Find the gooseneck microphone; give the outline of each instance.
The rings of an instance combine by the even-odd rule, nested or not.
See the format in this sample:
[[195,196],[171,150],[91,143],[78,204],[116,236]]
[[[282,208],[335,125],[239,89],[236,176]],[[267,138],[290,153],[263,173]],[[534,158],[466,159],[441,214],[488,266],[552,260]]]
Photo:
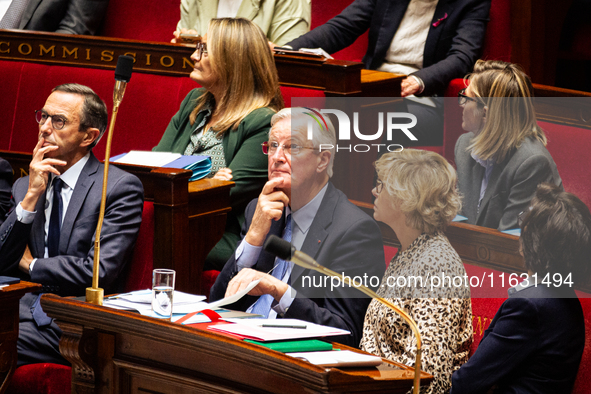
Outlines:
[[106,203],[107,185],[109,166],[110,152],[111,148],[113,131],[119,107],[124,95],[127,83],[130,81],[133,67],[134,58],[129,56],[119,56],[115,72],[115,79],[116,81],[113,94],[113,111],[108,133],[105,153],[103,181],[101,202],[98,221],[95,234],[93,269],[92,287],[86,288],[86,302],[92,303],[98,305],[103,305],[104,290],[99,287],[100,246],[100,239]]
[[361,284],[355,284],[349,276],[344,276],[329,269],[319,264],[310,256],[298,250],[287,241],[275,235],[272,235],[264,242],[263,249],[283,260],[290,261],[306,269],[311,269],[326,275],[336,277],[344,283],[351,287],[355,287],[360,291],[377,300],[396,312],[408,323],[416,337],[417,343],[417,353],[416,355],[413,388],[413,394],[419,394],[420,385],[421,337],[417,326],[413,319],[405,312],[391,302],[381,297],[371,289]]

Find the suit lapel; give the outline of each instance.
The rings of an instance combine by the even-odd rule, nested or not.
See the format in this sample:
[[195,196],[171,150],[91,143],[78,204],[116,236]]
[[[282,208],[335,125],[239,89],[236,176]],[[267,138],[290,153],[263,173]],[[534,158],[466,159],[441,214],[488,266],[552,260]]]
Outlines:
[[[428,34],[425,44],[423,66],[426,67],[435,63],[435,57],[437,53],[436,49],[441,33],[445,30],[443,25],[447,16],[451,14],[454,8],[454,0],[442,0],[438,2]],[[434,22],[438,26],[433,26]]]
[[197,0],[197,5],[196,9],[199,13],[199,17],[200,25],[201,29],[206,32],[208,27],[209,21],[212,19],[217,18],[217,13],[219,0]]
[[254,19],[259,11],[261,0],[243,0],[237,12],[237,17],[243,17],[250,20]]
[[[475,218],[478,212],[478,203],[480,196],[480,192],[481,188],[482,180],[484,176],[484,168],[472,158],[470,158],[470,163],[472,167],[471,176],[472,174],[469,185],[471,191],[470,195],[475,197],[470,202],[466,201],[467,208],[466,215],[469,217]],[[476,219],[474,223],[478,222],[477,221],[477,217]]]
[[[396,0],[394,1],[383,1],[379,3],[375,14],[382,16],[379,25],[380,26],[376,43],[374,59],[383,59],[385,56],[391,44],[395,34],[399,27],[410,0]],[[377,68],[380,64],[374,65]]]
[[511,155],[508,155],[504,162],[500,163],[495,163],[488,182],[484,197],[481,203],[479,212],[476,223],[478,223],[481,218],[483,212],[487,211],[487,205],[493,196],[497,189],[497,184],[499,180],[500,176],[504,169]]
[[[317,213],[312,223],[302,246],[301,251],[316,259],[321,248],[328,233],[328,229],[332,223],[334,212],[338,198],[338,194],[333,186],[329,181],[326,193],[320,205]],[[291,277],[291,283],[294,283],[301,276],[305,269],[294,264]]]
[[45,253],[45,211],[46,197],[47,189],[41,196],[38,201],[36,207],[36,211],[43,213],[35,215],[32,228],[30,245],[31,253],[34,258],[43,258]]
[[21,20],[19,24],[19,29],[24,29],[30,20],[33,14],[37,8],[40,4],[42,0],[29,0],[29,2],[21,18]]
[[76,184],[61,227],[59,253],[66,253],[71,236],[74,224],[86,198],[88,193],[95,181],[96,175],[100,164],[97,158],[91,153],[90,158],[82,170]]

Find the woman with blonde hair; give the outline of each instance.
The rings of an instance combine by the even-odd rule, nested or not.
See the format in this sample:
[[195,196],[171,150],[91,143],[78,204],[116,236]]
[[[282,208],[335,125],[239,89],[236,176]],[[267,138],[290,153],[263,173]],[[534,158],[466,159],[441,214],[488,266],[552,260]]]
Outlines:
[[155,151],[177,152],[186,155],[211,155],[213,166],[210,176],[218,179],[235,181],[235,185],[230,192],[232,210],[228,215],[224,235],[207,257],[204,269],[221,269],[235,249],[244,219],[244,210],[248,202],[257,197],[267,179],[267,158],[261,151],[261,144],[267,140],[272,116],[283,107],[283,100],[280,92],[277,73],[273,57],[265,36],[258,26],[244,18],[211,19],[208,31],[190,58],[196,63],[189,77],[203,87],[191,91],[183,101],[177,114],[173,117]]
[[527,205],[533,196],[538,184],[547,181],[562,188],[562,182],[555,163],[545,147],[547,140],[542,129],[538,126],[533,105],[533,89],[530,79],[517,65],[500,61],[485,61],[479,60],[474,67],[474,71],[468,78],[469,86],[459,93],[459,102],[463,109],[462,127],[468,132],[459,137],[455,149],[455,161],[458,173],[458,186],[463,198],[462,214],[468,218],[468,223],[502,230],[517,228],[517,216]]
[[[470,289],[463,283],[466,273],[459,256],[450,244],[443,231],[455,216],[461,205],[457,190],[455,169],[441,156],[429,151],[406,149],[401,152],[384,154],[375,164],[378,177],[377,185],[372,192],[376,198],[374,204],[374,218],[385,223],[393,229],[401,245],[399,251],[389,264],[377,294],[388,299],[409,314],[417,324],[422,340],[421,369],[432,374],[434,378],[426,393],[441,393],[449,391],[452,373],[467,361],[473,337]],[[366,313],[362,338],[360,346],[364,350],[407,365],[414,365],[417,349],[416,339],[409,325],[398,315],[376,300],[372,300]]]

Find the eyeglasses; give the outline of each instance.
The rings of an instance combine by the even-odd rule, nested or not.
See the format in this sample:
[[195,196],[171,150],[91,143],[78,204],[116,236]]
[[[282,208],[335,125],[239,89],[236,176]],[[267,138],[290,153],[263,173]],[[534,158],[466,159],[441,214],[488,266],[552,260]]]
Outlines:
[[36,110],[35,115],[36,121],[41,125],[45,124],[47,118],[51,118],[52,126],[55,130],[62,130],[68,121],[61,116],[57,115],[50,115],[42,110]]
[[196,60],[199,61],[201,60],[203,54],[208,54],[207,48],[207,44],[202,42],[198,42],[196,45]]
[[467,89],[463,89],[458,92],[458,102],[460,106],[464,106],[468,101],[472,101],[478,104],[482,104],[479,101],[474,98],[470,97],[465,94],[466,90]]
[[379,194],[380,194],[383,189],[383,182],[378,178],[376,182],[376,187],[375,185],[376,193]]
[[286,155],[298,155],[302,149],[316,149],[312,147],[304,147],[293,143],[291,144],[280,144],[274,141],[272,142],[266,142],[262,143],[262,150],[265,155],[274,155],[280,146]]

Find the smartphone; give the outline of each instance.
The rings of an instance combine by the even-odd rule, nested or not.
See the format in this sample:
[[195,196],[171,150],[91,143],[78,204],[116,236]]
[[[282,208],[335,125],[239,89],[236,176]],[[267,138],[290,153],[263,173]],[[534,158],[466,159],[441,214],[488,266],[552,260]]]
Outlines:
[[184,43],[195,43],[200,42],[202,38],[201,35],[197,34],[193,34],[183,33],[179,36],[180,41]]

